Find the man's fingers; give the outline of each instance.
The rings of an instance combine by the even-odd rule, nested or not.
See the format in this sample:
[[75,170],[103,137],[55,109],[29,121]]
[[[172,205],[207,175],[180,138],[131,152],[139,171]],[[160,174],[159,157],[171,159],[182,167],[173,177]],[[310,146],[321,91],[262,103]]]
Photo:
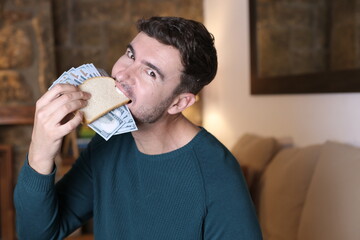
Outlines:
[[[51,113],[50,118],[55,124],[60,123],[67,122],[67,116],[72,115],[80,109],[86,106],[87,105],[87,101],[82,99],[68,100],[67,102],[63,102],[63,100],[58,100],[60,103],[57,102],[52,105],[51,108],[56,110]],[[63,96],[59,97],[62,98]]]
[[[55,91],[51,94],[45,95],[39,105],[37,105],[37,118],[42,119],[47,121],[51,117],[57,123],[61,121],[64,117],[70,113],[78,110],[86,106],[87,101],[90,97],[90,94],[74,89],[77,91],[63,92],[59,91]],[[53,97],[55,97],[50,102],[46,102]]]
[[78,88],[75,86],[68,84],[57,84],[43,95],[37,102],[37,108],[40,108],[44,106],[66,93],[77,91],[78,91]]
[[[85,106],[86,105],[84,105],[89,98],[89,94],[86,93],[81,91],[75,91],[77,92],[73,92],[65,93],[61,95],[57,98],[52,101],[52,108],[54,109],[58,109],[64,106],[72,111],[77,110]],[[79,107],[78,109],[75,107]]]
[[59,131],[60,129],[61,135],[63,135],[64,136],[68,134],[76,128],[82,122],[83,116],[83,112],[79,111],[77,111],[73,117],[65,123],[59,126]]

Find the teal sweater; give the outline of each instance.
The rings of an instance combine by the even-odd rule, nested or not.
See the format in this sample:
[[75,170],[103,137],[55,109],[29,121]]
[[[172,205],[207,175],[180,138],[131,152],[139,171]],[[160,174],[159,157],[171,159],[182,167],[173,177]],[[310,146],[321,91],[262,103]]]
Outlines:
[[94,231],[95,239],[152,240],[192,240],[201,239],[212,240],[261,239],[260,229],[246,185],[237,161],[221,143],[203,128],[193,140],[180,149],[160,155],[145,155],[138,150],[131,134],[124,134],[112,137],[108,142],[97,136],[92,140],[87,149],[83,151],[71,170],[54,186],[55,169],[51,175],[41,175],[34,171],[26,161],[19,176],[14,195],[19,239],[47,239],[62,239],[93,216],[94,222]]

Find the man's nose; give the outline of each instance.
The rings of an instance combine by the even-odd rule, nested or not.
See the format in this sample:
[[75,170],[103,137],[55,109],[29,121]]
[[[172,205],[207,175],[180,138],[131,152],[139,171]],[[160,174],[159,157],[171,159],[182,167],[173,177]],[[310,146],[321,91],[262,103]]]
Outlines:
[[134,68],[133,70],[130,66],[119,71],[115,74],[115,77],[116,81],[121,82],[128,83],[126,84],[133,85],[135,82]]

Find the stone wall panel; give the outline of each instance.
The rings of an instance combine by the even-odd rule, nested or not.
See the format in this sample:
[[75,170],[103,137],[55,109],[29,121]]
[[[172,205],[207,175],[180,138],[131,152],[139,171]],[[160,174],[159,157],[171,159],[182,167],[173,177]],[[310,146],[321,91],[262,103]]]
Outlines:
[[21,28],[16,28],[7,24],[0,29],[0,52],[3,54],[0,54],[0,69],[6,69],[17,68],[28,67],[32,64],[33,60],[33,54],[32,50],[31,41],[27,33]]
[[81,65],[85,63],[94,63],[96,67],[102,65],[102,53],[101,49],[92,48],[86,49],[88,48],[79,48],[75,49],[73,48],[65,47],[63,48],[57,48],[56,52],[57,60],[57,68],[60,69],[64,69],[64,71],[68,70],[72,67],[76,67]]
[[91,24],[84,22],[86,23],[80,23],[75,25],[74,28],[74,44],[85,47],[99,47],[102,43],[103,34],[102,27],[100,24]]
[[33,17],[31,13],[29,12],[25,12],[17,10],[5,10],[7,11],[3,11],[3,20],[5,23],[6,24],[12,25],[16,23],[25,21],[29,20]]
[[[53,32],[52,23],[51,0],[2,0],[0,3],[0,107],[9,105],[13,106],[34,105],[37,99],[46,91],[50,81],[54,80],[55,72]],[[12,144],[14,152],[14,164],[16,167],[14,176],[17,176],[19,167],[23,164],[30,144],[32,125],[7,125],[5,126],[0,126],[0,144]]]
[[191,18],[199,21],[203,21],[202,10],[202,0],[197,0],[193,1],[187,0],[182,1],[178,0],[108,0],[104,1],[100,0],[53,0],[55,34],[56,50],[56,58],[58,75],[67,70],[71,67],[75,67],[84,63],[90,62],[99,64],[99,67],[104,69],[109,72],[117,59],[123,54],[128,43],[137,34],[135,23],[139,18],[149,17],[156,15],[179,16],[187,18]]
[[113,22],[116,21],[123,21],[128,15],[128,1],[124,0],[105,1],[89,1],[79,0],[77,1],[73,1],[72,14],[75,22],[88,21],[96,22],[109,21]]
[[24,102],[28,102],[31,101],[32,97],[32,93],[29,87],[18,72],[17,71],[9,70],[0,71],[0,105],[3,104],[11,105],[16,104],[20,104]]

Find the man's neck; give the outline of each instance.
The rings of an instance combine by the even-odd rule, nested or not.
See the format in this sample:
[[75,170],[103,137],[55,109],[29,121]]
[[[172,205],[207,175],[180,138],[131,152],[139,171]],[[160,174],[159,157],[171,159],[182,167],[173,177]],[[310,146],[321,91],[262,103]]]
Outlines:
[[167,119],[163,119],[155,123],[149,124],[142,124],[138,126],[139,130],[132,133],[139,151],[145,154],[153,155],[156,154],[160,154],[173,151],[182,147],[191,141],[200,130],[201,129],[192,123],[181,114],[176,116],[173,116]]

